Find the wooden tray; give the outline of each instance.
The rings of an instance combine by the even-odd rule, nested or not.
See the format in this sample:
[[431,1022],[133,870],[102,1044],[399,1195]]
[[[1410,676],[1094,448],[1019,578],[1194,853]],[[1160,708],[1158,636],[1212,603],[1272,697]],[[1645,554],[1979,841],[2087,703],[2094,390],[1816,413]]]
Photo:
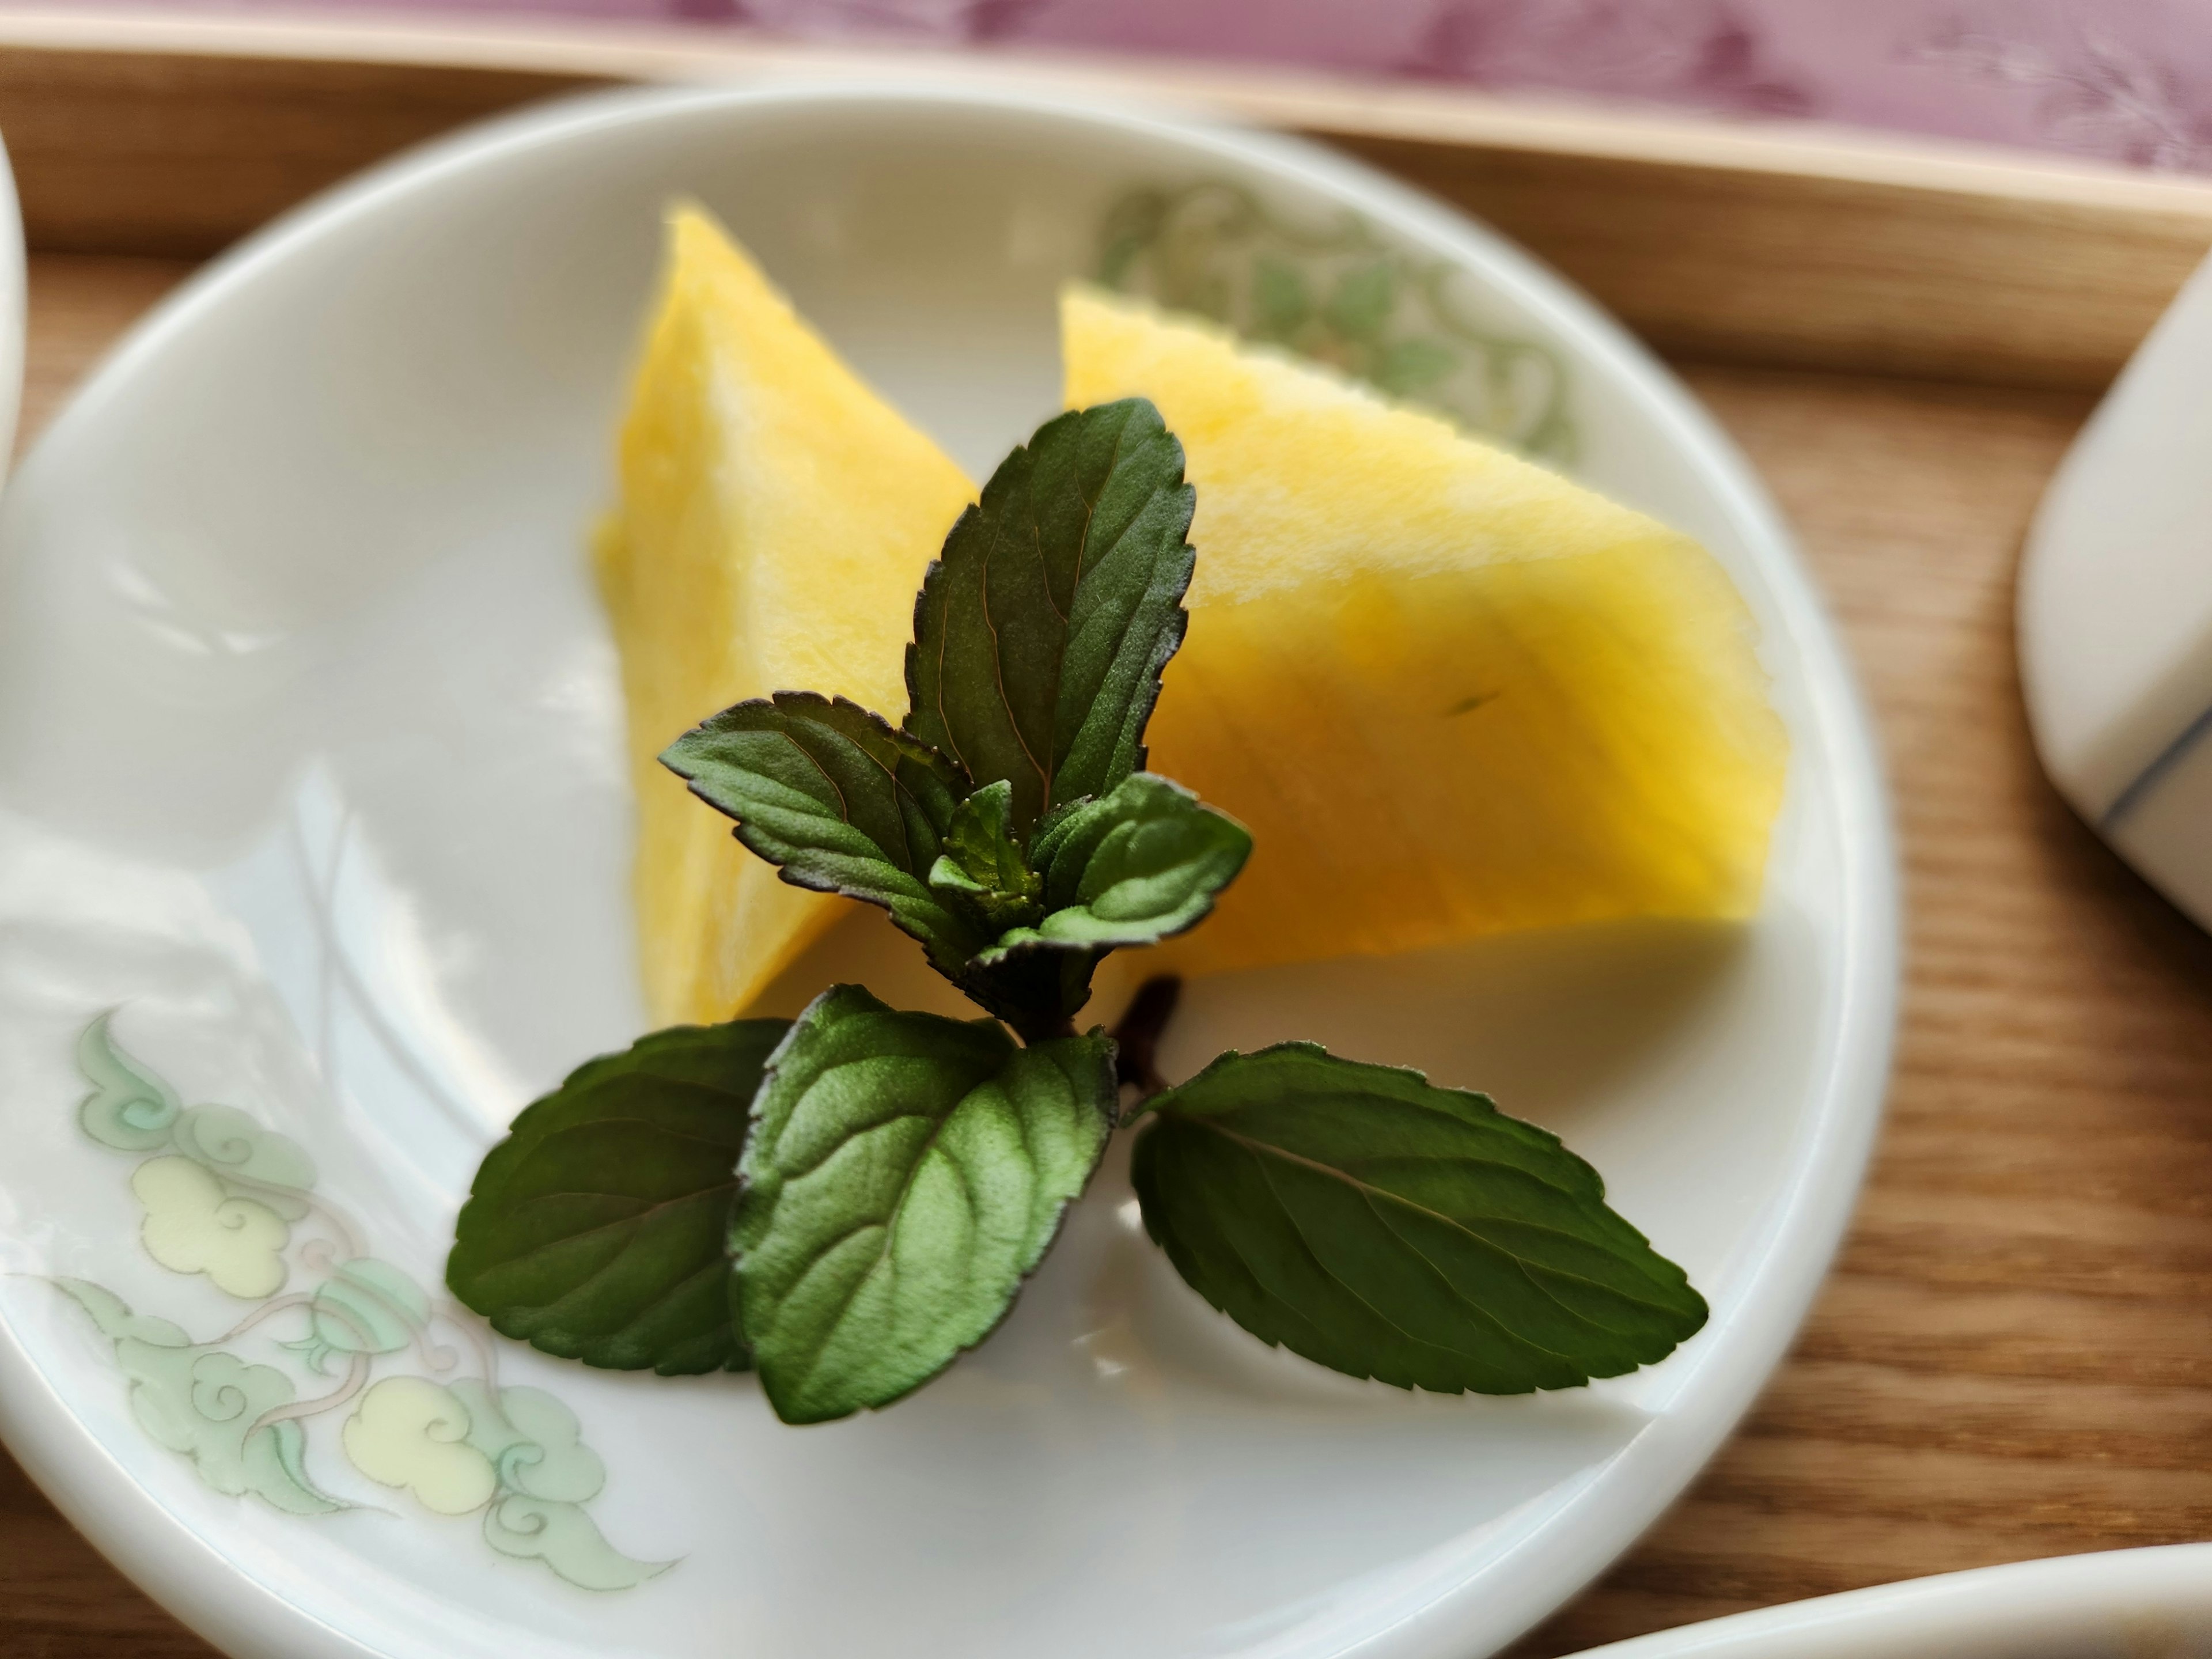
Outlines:
[[[1908,870],[1910,978],[1887,1128],[1854,1230],[1798,1346],[1744,1427],[1680,1504],[1597,1586],[1516,1650],[1530,1658],[1757,1605],[2004,1559],[2212,1536],[2212,944],[2134,879],[2057,801],[2029,754],[2011,657],[2013,561],[2039,489],[2094,396],[2212,239],[2212,185],[1813,132],[1522,106],[1430,88],[983,55],[959,71],[1184,97],[1331,139],[1470,208],[1551,258],[1668,352],[1759,465],[1797,528],[1854,649],[1886,739]],[[103,346],[199,258],[307,192],[398,146],[523,100],[604,80],[808,75],[905,62],[768,46],[728,33],[198,21],[58,12],[0,14],[0,125],[20,176],[33,250],[27,434],[33,434]],[[0,1456],[0,1656],[149,1659],[208,1651],[115,1574]]]

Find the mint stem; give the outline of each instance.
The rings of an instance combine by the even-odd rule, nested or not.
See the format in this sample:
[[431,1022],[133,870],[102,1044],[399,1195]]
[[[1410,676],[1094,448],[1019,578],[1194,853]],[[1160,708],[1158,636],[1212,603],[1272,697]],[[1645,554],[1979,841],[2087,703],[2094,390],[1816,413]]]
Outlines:
[[1146,1100],[1170,1086],[1157,1068],[1158,1046],[1179,1003],[1182,982],[1176,975],[1158,975],[1147,980],[1139,988],[1111,1035],[1115,1042],[1118,1081],[1136,1086]]
[[1077,1031],[1072,1016],[1030,1012],[1016,1009],[994,1009],[999,1017],[1012,1028],[1025,1046],[1074,1036]]

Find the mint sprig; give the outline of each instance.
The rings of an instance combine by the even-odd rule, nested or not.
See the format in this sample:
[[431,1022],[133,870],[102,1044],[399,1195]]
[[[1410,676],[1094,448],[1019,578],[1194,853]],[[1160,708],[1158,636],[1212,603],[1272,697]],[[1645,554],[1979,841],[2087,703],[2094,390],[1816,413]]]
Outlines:
[[[1131,399],[1056,416],[1002,463],[926,574],[905,664],[910,708],[902,729],[847,701],[789,690],[733,706],[676,739],[661,758],[702,799],[737,821],[737,837],[793,884],[877,903],[924,946],[931,964],[1030,1041],[1070,1034],[1100,956],[1117,945],[1151,943],[1194,921],[1241,866],[1249,836],[1164,780],[1132,795],[1123,789],[1144,763],[1143,732],[1188,621],[1182,605],[1195,557],[1185,538],[1195,507],[1180,445],[1147,401]],[[1074,830],[1085,854],[1111,839],[1090,891],[1061,852]],[[1166,866],[1200,840],[1213,849],[1176,873]],[[1048,864],[1066,869],[1054,896],[1046,890]]]
[[833,987],[795,1020],[665,1030],[578,1070],[489,1153],[459,1222],[448,1283],[501,1332],[594,1364],[674,1371],[757,1368],[769,1403],[787,1422],[818,1422],[890,1404],[931,1379],[1000,1323],[1097,1167],[1116,1119],[1117,1074],[1146,1097],[1131,1168],[1147,1231],[1198,1293],[1260,1338],[1352,1375],[1442,1392],[1509,1393],[1575,1385],[1659,1360],[1702,1326],[1707,1310],[1685,1275],[1607,1205],[1597,1174],[1549,1134],[1414,1072],[1341,1060],[1308,1042],[1223,1055],[1180,1087],[1157,1077],[1154,1044],[1174,1006],[1173,981],[1147,986],[1115,1038],[1074,1030],[1099,959],[1198,926],[1253,851],[1249,831],[1146,765],[1145,728],[1184,630],[1194,500],[1179,444],[1149,402],[1137,398],[1057,416],[1010,456],[954,526],[917,599],[902,726],[846,701],[793,690],[735,705],[675,739],[662,758],[790,884],[877,903],[989,1018],[969,1023],[890,1009],[858,986]]

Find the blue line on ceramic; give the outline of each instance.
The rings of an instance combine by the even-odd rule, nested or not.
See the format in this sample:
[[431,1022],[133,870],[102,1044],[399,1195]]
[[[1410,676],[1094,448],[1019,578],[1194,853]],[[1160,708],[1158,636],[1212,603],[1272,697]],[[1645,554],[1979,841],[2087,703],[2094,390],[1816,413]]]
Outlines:
[[2098,820],[2099,828],[2108,832],[2133,811],[2212,729],[2212,707],[2203,711],[2122,790]]

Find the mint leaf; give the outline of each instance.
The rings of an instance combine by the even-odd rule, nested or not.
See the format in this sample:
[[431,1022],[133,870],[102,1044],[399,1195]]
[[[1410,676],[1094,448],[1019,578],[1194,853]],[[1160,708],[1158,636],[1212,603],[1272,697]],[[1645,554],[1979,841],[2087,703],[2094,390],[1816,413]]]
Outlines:
[[1153,1120],[1133,1148],[1132,1176],[1148,1230],[1194,1289],[1258,1337],[1353,1376],[1443,1392],[1515,1393],[1575,1385],[1656,1361],[1704,1325],[1708,1310],[1685,1275],[1605,1204],[1600,1176],[1549,1133],[1499,1114],[1486,1097],[1431,1085],[1417,1072],[1339,1060],[1312,1043],[1284,1043],[1246,1056],[1232,1051],[1150,1103]]
[[1041,824],[1030,856],[1042,873],[1045,915],[1035,927],[1010,929],[977,960],[987,967],[1002,961],[1013,950],[1038,945],[1102,947],[1150,945],[1193,927],[1212,909],[1215,897],[1238,874],[1251,850],[1251,836],[1240,823],[1201,804],[1193,793],[1164,778],[1141,772],[1125,779],[1105,799],[1075,804]]
[[741,1170],[744,1185],[732,1230],[741,1316],[768,1398],[785,1422],[820,1422],[890,1403],[927,1381],[995,1328],[1057,1232],[1065,1208],[1088,1181],[1109,1134],[1116,1097],[1111,1043],[1097,1034],[1018,1048],[998,1024],[893,1011],[860,988],[840,985],[814,1001],[770,1059]]
[[661,755],[662,763],[690,782],[692,793],[737,821],[736,836],[749,850],[781,867],[781,878],[794,885],[856,897],[884,908],[901,928],[924,943],[939,969],[953,975],[991,938],[991,929],[946,904],[927,882],[969,785],[965,775],[938,751],[847,700],[781,690],[724,710],[678,739]]
[[788,1022],[764,1019],[659,1030],[625,1051],[590,1060],[516,1117],[508,1137],[487,1153],[459,1218],[446,1277],[455,1295],[505,1334],[592,1365],[679,1374],[746,1368],[744,1346],[732,1321],[726,1235],[737,1188],[735,1170],[763,1068]]
[[956,905],[966,905],[994,933],[1036,921],[1043,915],[1043,880],[1030,866],[1010,831],[1011,785],[1002,779],[975,792],[957,808],[943,843],[945,848],[928,874],[929,885]]
[[1085,796],[1103,796],[1145,763],[1142,734],[1158,693],[1160,672],[1181,642],[1188,621],[1181,605],[1195,557],[1186,540],[1195,495],[1183,480],[1183,451],[1150,403],[1139,398],[1068,413],[1049,421],[998,468],[974,506],[955,525],[921,588],[906,670],[911,702],[904,729],[960,763],[978,784],[1010,782],[1012,833],[1024,837],[1044,811]]

